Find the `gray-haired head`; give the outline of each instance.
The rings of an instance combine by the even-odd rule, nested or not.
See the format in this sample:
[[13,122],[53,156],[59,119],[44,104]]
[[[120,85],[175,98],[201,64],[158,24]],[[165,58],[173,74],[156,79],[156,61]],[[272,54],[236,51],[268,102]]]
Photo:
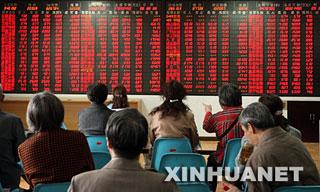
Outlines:
[[35,95],[30,101],[28,105],[27,112],[27,120],[29,127],[31,130],[36,132],[48,130],[53,129],[59,129],[64,119],[64,107],[61,101],[53,94],[49,92],[43,92]]
[[248,124],[250,124],[259,130],[265,130],[269,128],[271,128],[275,126],[275,123],[272,115],[270,111],[264,104],[257,102],[256,102],[247,106],[242,112],[239,118],[239,121],[241,125],[247,128],[248,126]]

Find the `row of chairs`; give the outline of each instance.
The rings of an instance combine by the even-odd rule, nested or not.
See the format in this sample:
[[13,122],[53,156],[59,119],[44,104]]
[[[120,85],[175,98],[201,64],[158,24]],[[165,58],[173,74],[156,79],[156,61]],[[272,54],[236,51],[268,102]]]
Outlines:
[[[202,167],[206,167],[205,160],[202,155],[192,153],[192,148],[188,139],[184,138],[160,138],[155,141],[153,148],[151,163],[151,168],[159,172],[167,174],[165,167]],[[102,162],[108,158],[103,156],[108,153],[105,152],[108,151],[106,143],[106,138],[103,136],[87,136],[87,140],[95,163],[96,169],[103,167],[109,159],[104,162]],[[192,191],[199,191],[199,189],[205,192],[209,191],[209,187],[204,183],[178,183],[178,187],[182,190],[187,192]]]
[[[155,141],[153,149],[153,153],[151,161],[151,167],[157,171],[163,173],[167,173],[164,167],[173,167],[177,166],[192,167],[205,167],[205,161],[202,155],[194,154],[193,155],[191,146],[189,140],[184,138],[178,138],[174,139],[168,138],[160,138]],[[106,142],[106,138],[103,136],[87,136],[87,140],[94,159],[96,170],[102,167],[109,161],[109,157],[104,156],[108,153]],[[178,183],[178,187],[185,192],[199,191],[208,192],[210,188],[204,183]]]
[[[159,172],[163,173],[167,173],[164,167],[197,167],[195,168],[205,167],[205,161],[202,155],[192,153],[191,147],[187,139],[182,139],[162,138],[156,140],[154,146],[152,158],[153,168]],[[228,141],[226,146],[225,153],[222,165],[222,168],[228,167],[233,171],[236,166],[235,164],[235,160],[240,150],[241,146],[241,138],[236,138]],[[208,186],[204,183],[200,182],[196,182],[188,183],[178,182],[177,184],[179,188],[182,192],[206,192],[210,191]],[[282,187],[275,190],[275,192],[299,192],[297,191],[313,192],[320,191],[320,185],[315,185],[311,186],[292,186]],[[243,191],[247,191],[247,186],[244,186]],[[181,174],[178,170],[177,176],[181,176]]]
[[[151,163],[152,168],[159,172],[167,174],[165,167],[195,167],[197,168],[206,166],[204,157],[198,154],[192,153],[192,149],[188,139],[182,138],[160,138],[155,141],[153,148],[153,153]],[[106,139],[104,136],[87,136],[87,140],[95,163],[96,169],[102,168],[111,158],[107,148]],[[225,155],[222,166],[231,168],[235,167],[235,159],[240,149],[241,143],[241,139],[232,139],[227,144],[225,152]],[[179,189],[183,192],[210,192],[209,188],[207,184],[202,182],[177,182]],[[39,184],[36,186],[34,191],[39,192],[62,192],[67,191],[70,181],[65,183],[45,184]],[[320,191],[320,186],[291,186],[277,189],[276,192],[301,191],[307,191],[309,192]],[[178,176],[182,173],[179,171]]]

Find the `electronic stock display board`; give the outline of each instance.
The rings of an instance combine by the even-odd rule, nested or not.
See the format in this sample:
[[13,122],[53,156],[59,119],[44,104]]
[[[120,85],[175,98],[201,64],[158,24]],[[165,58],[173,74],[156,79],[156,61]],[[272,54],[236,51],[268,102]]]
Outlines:
[[259,95],[263,93],[273,93],[285,96],[320,96],[320,2],[314,1],[168,1],[74,1],[0,1],[0,37],[1,52],[0,80],[6,93],[32,93],[44,90],[50,90],[56,93],[85,93],[88,85],[94,82],[104,82],[111,88],[122,82],[130,94],[160,94],[162,83],[172,79],[181,80],[190,95],[215,95],[222,84],[230,82],[238,85],[245,95]]

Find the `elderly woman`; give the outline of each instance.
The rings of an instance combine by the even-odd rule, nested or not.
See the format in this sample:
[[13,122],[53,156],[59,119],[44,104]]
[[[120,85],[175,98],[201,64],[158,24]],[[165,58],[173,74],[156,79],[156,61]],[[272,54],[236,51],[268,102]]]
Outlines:
[[193,149],[199,146],[199,139],[193,113],[191,113],[189,107],[184,104],[182,100],[186,98],[186,91],[181,83],[177,81],[169,81],[164,87],[163,92],[164,102],[159,106],[153,109],[149,115],[151,116],[150,129],[151,127],[151,143],[153,143],[156,138],[161,137],[185,137],[189,138],[191,145]]
[[32,187],[39,183],[46,183],[65,182],[70,181],[73,176],[86,171],[94,169],[94,165],[90,151],[85,137],[81,132],[70,131],[60,128],[64,118],[64,108],[62,103],[54,94],[47,92],[37,94],[30,100],[27,111],[27,121],[30,129],[36,133],[20,145],[18,149],[19,155],[23,165],[25,174]]

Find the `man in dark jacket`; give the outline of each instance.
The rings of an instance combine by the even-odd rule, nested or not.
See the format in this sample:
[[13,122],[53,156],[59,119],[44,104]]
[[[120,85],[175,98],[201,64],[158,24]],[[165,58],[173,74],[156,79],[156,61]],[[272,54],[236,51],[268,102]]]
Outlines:
[[[19,187],[20,177],[21,168],[16,164],[19,160],[17,149],[20,144],[25,140],[25,137],[23,125],[19,117],[8,113],[3,112],[0,107],[0,167],[0,182],[3,188],[9,188],[13,189]],[[0,83],[0,103],[2,103],[4,99],[3,90]]]
[[107,106],[103,103],[106,101],[108,93],[108,89],[106,85],[104,84],[99,83],[91,85],[88,88],[87,94],[88,98],[91,102],[91,106],[79,112],[78,116],[79,122],[78,126],[79,130],[80,131],[86,135],[104,135],[105,128],[108,120],[113,111],[106,107]]

